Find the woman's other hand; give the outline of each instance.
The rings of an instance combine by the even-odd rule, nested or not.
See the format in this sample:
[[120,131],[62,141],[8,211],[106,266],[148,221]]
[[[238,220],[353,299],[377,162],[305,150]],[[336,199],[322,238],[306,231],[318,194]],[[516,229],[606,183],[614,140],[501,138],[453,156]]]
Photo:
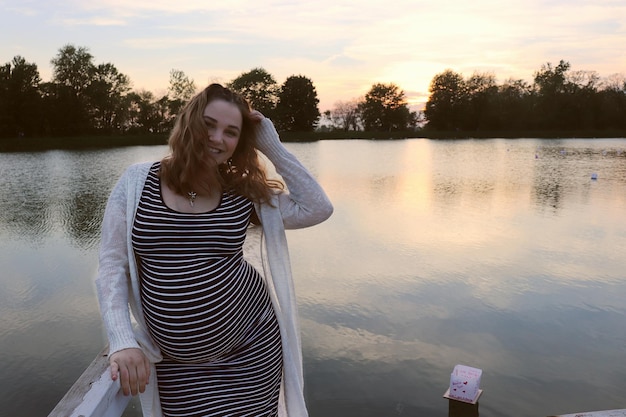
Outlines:
[[111,376],[112,380],[117,380],[119,373],[120,382],[124,395],[132,394],[133,396],[144,392],[150,376],[150,363],[148,359],[141,349],[137,348],[128,348],[114,353],[109,358],[110,364]]

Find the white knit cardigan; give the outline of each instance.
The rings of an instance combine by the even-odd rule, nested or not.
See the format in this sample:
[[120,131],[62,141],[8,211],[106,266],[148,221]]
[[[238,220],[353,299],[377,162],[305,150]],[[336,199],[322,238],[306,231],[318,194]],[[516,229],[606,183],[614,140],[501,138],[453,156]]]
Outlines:
[[[256,204],[255,208],[262,223],[263,239],[264,276],[279,323],[283,353],[283,376],[280,395],[279,416],[298,417],[308,416],[304,399],[303,384],[302,357],[295,295],[285,230],[311,226],[323,222],[332,214],[333,208],[327,196],[314,178],[290,152],[281,143],[274,127],[269,119],[263,119],[255,129],[258,149],[270,160],[285,183],[288,191],[277,192],[273,195],[271,204]],[[131,241],[131,232],[135,213],[151,163],[143,163],[130,166],[116,184],[108,200],[102,224],[100,256],[96,285],[101,312],[109,343],[109,355],[126,348],[141,348],[152,363],[150,380],[146,390],[140,397],[144,417],[162,417],[154,364],[162,359],[160,351],[149,334],[142,309],[140,297],[140,287],[135,256]]]

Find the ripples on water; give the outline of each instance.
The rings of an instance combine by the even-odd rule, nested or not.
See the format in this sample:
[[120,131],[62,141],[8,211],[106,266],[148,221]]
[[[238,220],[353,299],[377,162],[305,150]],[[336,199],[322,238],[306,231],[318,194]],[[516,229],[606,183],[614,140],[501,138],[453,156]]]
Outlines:
[[[453,366],[459,363],[482,368],[484,393],[478,408],[481,416],[539,416],[624,407],[621,387],[626,379],[626,288],[624,255],[626,247],[626,140],[492,140],[436,141],[416,139],[399,141],[328,141],[288,145],[320,180],[336,206],[334,216],[322,225],[289,234],[301,316],[308,402],[312,416],[448,416],[448,402],[442,398]],[[0,266],[0,314],[1,384],[6,394],[0,404],[0,415],[40,416],[48,413],[104,344],[92,280],[95,272],[100,222],[109,191],[127,164],[162,157],[165,147],[133,148],[102,151],[0,154]]]

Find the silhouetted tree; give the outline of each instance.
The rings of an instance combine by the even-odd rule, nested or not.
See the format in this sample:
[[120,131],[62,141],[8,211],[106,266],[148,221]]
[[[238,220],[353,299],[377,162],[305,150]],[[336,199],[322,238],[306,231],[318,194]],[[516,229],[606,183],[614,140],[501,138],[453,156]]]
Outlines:
[[39,93],[39,86],[41,79],[36,64],[28,63],[22,56],[15,56],[13,60],[0,68],[0,135],[5,136],[30,135],[37,132],[41,127],[41,99]]
[[280,87],[277,83],[272,75],[262,68],[255,68],[250,71],[243,73],[226,85],[226,86],[244,97],[254,109],[258,110],[266,116],[272,118],[278,101],[278,95],[280,91]]
[[169,101],[169,114],[167,118],[172,120],[178,115],[182,108],[195,94],[197,89],[194,81],[187,76],[182,70],[172,69],[170,72],[169,84],[167,97]]
[[570,127],[566,110],[566,94],[567,90],[566,83],[566,74],[570,67],[570,63],[561,60],[557,66],[553,67],[551,63],[546,63],[534,74],[534,81],[537,97],[536,113],[534,115],[539,127],[543,129],[566,128]]
[[11,80],[11,62],[0,66],[0,135],[6,136],[14,134],[12,126],[14,125],[10,113],[10,97],[9,88]]
[[316,90],[311,80],[304,76],[291,76],[286,79],[282,86],[279,94],[275,117],[277,126],[279,130],[302,132],[313,131],[317,124],[320,117],[318,106],[319,101]]
[[108,132],[119,131],[123,129],[128,112],[127,102],[124,98],[130,89],[130,82],[127,76],[119,72],[112,63],[98,65],[94,71],[92,80],[85,91],[89,103],[92,125],[95,129]]
[[598,123],[602,128],[609,129],[626,129],[626,77],[622,74],[611,74],[606,80],[603,87],[598,93],[597,107]]
[[128,117],[126,123],[126,127],[129,131],[137,133],[155,133],[160,132],[160,127],[163,122],[160,115],[153,92],[142,90],[141,91],[129,93],[127,97],[128,109]]
[[465,87],[462,107],[463,109],[463,119],[460,126],[465,130],[477,130],[494,129],[497,125],[497,113],[498,109],[495,108],[496,101],[496,97],[498,90],[494,74],[483,74],[476,72],[464,82]]
[[493,129],[532,129],[532,106],[533,99],[532,92],[532,88],[526,81],[519,79],[507,79],[498,89],[494,106],[497,110],[497,122]]
[[570,71],[567,73],[566,94],[566,109],[568,117],[569,127],[577,129],[594,129],[598,128],[597,122],[599,118],[597,112],[598,106],[597,102],[599,98],[597,93],[600,79],[599,75],[594,71]]
[[466,95],[466,86],[463,76],[449,69],[442,73],[435,75],[430,84],[429,90],[430,95],[426,105],[424,113],[428,121],[428,127],[437,130],[451,130],[461,128],[463,106]]
[[51,61],[53,68],[53,77],[52,81],[58,84],[69,88],[77,95],[82,95],[92,81],[95,68],[93,61],[93,57],[86,47],[76,47],[73,45],[65,45]]
[[48,119],[54,132],[67,134],[75,134],[87,131],[91,127],[89,103],[85,92],[93,79],[95,69],[92,56],[85,47],[76,47],[72,45],[66,45],[60,49],[56,57],[51,60],[53,67],[53,75],[52,82],[56,88],[48,89],[47,93],[52,105],[58,106],[62,111],[55,112],[55,117]]
[[377,83],[373,85],[366,95],[364,100],[361,104],[361,115],[365,131],[390,131],[407,130],[415,121],[416,115],[411,113],[408,107],[404,91],[400,90],[398,86],[392,83],[388,84]]

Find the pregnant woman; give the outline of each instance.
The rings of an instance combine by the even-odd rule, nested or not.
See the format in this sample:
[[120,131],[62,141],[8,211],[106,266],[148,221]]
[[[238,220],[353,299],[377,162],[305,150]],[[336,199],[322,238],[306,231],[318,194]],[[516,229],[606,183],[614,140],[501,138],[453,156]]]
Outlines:
[[[325,220],[332,214],[332,205],[315,179],[282,144],[271,121],[249,107],[244,98],[217,84],[212,84],[190,101],[179,116],[169,138],[170,153],[163,160],[134,165],[128,168],[116,184],[109,198],[103,219],[99,269],[96,281],[101,311],[108,338],[111,377],[119,381],[126,396],[140,394],[143,416],[307,416],[303,393],[302,361],[295,298],[284,229],[309,227]],[[243,246],[250,223],[262,226],[263,271],[257,271],[243,257]],[[258,158],[258,150],[271,161],[284,183],[268,178]]]

